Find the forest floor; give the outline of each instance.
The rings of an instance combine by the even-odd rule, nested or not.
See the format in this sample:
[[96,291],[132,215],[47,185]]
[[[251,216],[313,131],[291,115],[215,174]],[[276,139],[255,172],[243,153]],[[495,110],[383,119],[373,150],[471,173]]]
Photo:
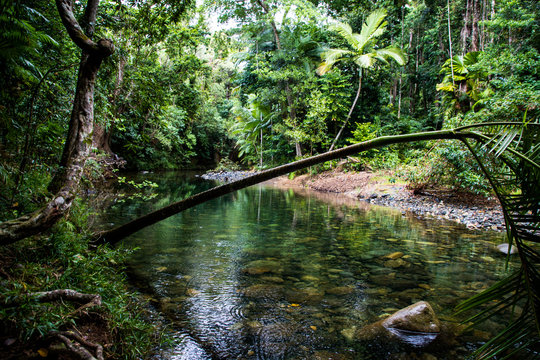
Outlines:
[[297,188],[307,188],[319,192],[344,196],[377,205],[393,207],[422,218],[435,218],[449,220],[463,224],[471,229],[480,229],[500,231],[504,231],[504,219],[501,207],[496,197],[487,197],[457,190],[434,186],[417,189],[413,189],[406,183],[399,180],[395,180],[390,172],[352,172],[330,171],[315,175],[303,175],[290,179],[284,176],[266,182],[276,187]]

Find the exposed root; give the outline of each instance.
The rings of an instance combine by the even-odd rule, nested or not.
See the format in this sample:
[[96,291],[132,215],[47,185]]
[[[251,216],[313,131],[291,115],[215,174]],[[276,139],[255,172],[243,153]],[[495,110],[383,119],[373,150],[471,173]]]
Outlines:
[[103,353],[103,348],[101,345],[93,343],[85,339],[77,333],[70,331],[63,332],[54,332],[48,333],[52,340],[57,339],[61,341],[66,347],[67,351],[77,356],[82,360],[104,360]]
[[96,306],[101,306],[101,296],[98,294],[85,294],[69,289],[58,289],[58,290],[30,293],[20,296],[14,298],[9,301],[2,301],[5,306],[16,306],[30,299],[35,299],[40,302],[68,301],[81,303],[85,304],[79,309]]
[[71,301],[73,302],[86,303],[85,307],[94,306],[101,306],[101,296],[98,294],[86,294],[78,292],[74,290],[68,289],[59,289],[54,291],[38,292],[29,294],[29,296],[36,297],[38,301],[43,302],[51,302],[61,300]]

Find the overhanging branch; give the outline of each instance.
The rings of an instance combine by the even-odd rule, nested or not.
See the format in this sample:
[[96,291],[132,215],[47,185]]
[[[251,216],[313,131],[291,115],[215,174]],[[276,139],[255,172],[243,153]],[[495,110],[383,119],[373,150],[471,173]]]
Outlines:
[[96,244],[109,243],[115,243],[140,230],[185,210],[205,202],[246,187],[295,171],[328,161],[346,157],[368,150],[394,144],[431,140],[477,138],[479,134],[472,132],[456,132],[452,130],[442,130],[438,131],[381,137],[304,159],[261,172],[246,178],[230,183],[219,186],[174,203],[110,230],[98,233],[95,240]]

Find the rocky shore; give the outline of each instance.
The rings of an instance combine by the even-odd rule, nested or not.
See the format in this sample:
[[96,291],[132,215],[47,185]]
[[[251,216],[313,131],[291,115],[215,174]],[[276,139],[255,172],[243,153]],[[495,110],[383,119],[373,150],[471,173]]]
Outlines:
[[[281,187],[301,187],[338,196],[345,196],[376,205],[392,207],[399,209],[404,212],[409,212],[421,218],[433,218],[453,221],[462,224],[471,229],[501,231],[505,230],[502,208],[496,199],[447,189],[427,189],[420,191],[410,190],[405,183],[390,182],[387,176],[381,173],[363,172],[350,173],[338,172],[327,172],[313,176],[303,175],[290,180],[286,175],[272,180],[266,183]],[[205,179],[231,182],[252,175],[254,172],[244,171],[232,171],[228,172],[210,172],[200,176]]]
[[402,193],[393,195],[387,194],[372,194],[367,197],[360,195],[359,199],[373,204],[394,207],[402,210],[411,212],[420,217],[433,218],[449,220],[461,223],[471,229],[481,229],[499,231],[504,231],[504,217],[501,207],[495,201],[472,203],[457,196],[447,193],[436,193],[424,192],[419,194],[415,194],[411,191],[403,189]]
[[228,183],[239,180],[254,174],[254,172],[248,171],[218,171],[216,172],[208,172],[202,175],[201,174],[201,178],[208,180],[216,180],[222,182]]

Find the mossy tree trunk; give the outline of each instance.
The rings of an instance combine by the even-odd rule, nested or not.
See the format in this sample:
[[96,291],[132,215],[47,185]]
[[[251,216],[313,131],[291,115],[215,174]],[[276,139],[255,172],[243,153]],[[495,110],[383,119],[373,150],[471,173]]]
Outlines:
[[70,120],[68,133],[61,160],[60,169],[49,186],[49,190],[55,194],[50,202],[41,209],[33,213],[0,224],[0,244],[5,245],[46,230],[56,223],[70,208],[75,197],[84,166],[92,145],[92,138],[94,114],[94,93],[96,76],[103,60],[114,52],[114,45],[110,39],[102,39],[96,42],[92,41],[99,0],[88,0],[81,23],[80,25],[74,15],[72,0],[55,0],[62,21],[71,39],[82,51],[72,112]]

